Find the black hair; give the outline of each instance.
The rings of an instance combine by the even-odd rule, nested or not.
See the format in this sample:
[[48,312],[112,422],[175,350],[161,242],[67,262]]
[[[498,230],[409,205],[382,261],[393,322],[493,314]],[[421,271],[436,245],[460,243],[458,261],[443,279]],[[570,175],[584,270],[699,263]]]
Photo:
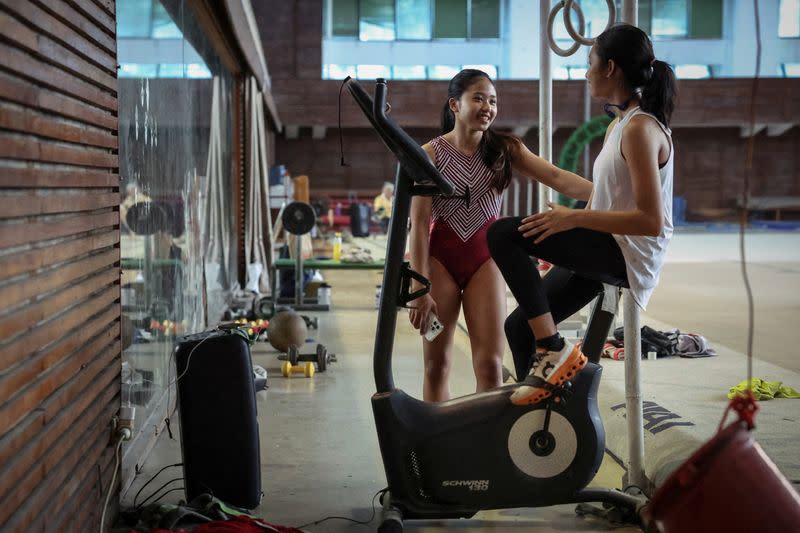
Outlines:
[[[509,186],[512,175],[511,161],[512,157],[512,148],[520,142],[518,138],[512,135],[495,131],[490,127],[483,134],[479,146],[482,160],[494,173],[491,184],[499,193]],[[475,69],[463,69],[450,80],[448,87],[448,97],[441,112],[441,134],[445,134],[453,130],[455,126],[455,116],[449,105],[450,98],[458,100],[467,89],[480,78],[484,78],[493,83],[490,77],[485,72]]]
[[595,41],[594,48],[597,55],[605,65],[610,59],[620,68],[628,88],[633,92],[640,94],[640,105],[641,109],[652,114],[663,124],[668,127],[674,107],[674,101],[677,95],[675,75],[670,65],[655,58],[651,40],[645,32],[634,26],[622,23],[615,25],[598,35]]

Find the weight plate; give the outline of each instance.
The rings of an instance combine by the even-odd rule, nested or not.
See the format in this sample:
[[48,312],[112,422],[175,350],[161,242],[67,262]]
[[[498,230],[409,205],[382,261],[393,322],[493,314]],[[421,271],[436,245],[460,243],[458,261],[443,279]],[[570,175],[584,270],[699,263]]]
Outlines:
[[317,346],[317,361],[318,367],[320,372],[325,372],[327,367],[328,358],[327,353],[327,349],[319,343]]
[[316,222],[316,216],[314,210],[309,204],[302,202],[292,202],[286,206],[282,215],[282,220],[285,230],[295,235],[302,235],[310,232]]
[[288,349],[288,361],[294,366],[298,364],[299,354],[298,348],[294,345],[290,345]]

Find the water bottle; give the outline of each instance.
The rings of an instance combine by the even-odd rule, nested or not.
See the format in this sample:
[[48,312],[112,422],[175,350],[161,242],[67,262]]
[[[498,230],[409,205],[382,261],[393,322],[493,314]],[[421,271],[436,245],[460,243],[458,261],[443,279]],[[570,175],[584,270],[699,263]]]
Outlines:
[[376,285],[375,294],[375,308],[379,310],[382,290],[382,285]]
[[331,301],[331,287],[326,283],[322,283],[318,288],[317,296],[318,304],[323,305],[330,305]]
[[333,246],[332,257],[334,261],[341,261],[342,243],[342,237],[340,232],[336,232],[334,237]]

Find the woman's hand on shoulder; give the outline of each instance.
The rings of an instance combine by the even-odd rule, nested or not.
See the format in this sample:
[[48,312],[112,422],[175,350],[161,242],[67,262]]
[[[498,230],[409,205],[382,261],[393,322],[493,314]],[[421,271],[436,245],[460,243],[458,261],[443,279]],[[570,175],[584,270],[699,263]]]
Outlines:
[[576,210],[551,202],[547,204],[550,209],[547,211],[528,216],[522,220],[518,230],[523,233],[523,237],[535,237],[534,242],[537,244],[550,236],[560,232],[566,231],[577,227]]

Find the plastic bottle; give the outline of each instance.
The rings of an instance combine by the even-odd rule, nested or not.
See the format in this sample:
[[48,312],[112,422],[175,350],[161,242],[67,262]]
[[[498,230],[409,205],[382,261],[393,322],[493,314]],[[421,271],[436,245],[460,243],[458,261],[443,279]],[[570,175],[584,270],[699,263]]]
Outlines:
[[341,261],[342,241],[342,237],[340,232],[336,232],[333,243],[333,248],[332,255],[334,261]]
[[380,307],[380,302],[382,290],[382,285],[376,285],[375,294],[375,309],[379,309]]

